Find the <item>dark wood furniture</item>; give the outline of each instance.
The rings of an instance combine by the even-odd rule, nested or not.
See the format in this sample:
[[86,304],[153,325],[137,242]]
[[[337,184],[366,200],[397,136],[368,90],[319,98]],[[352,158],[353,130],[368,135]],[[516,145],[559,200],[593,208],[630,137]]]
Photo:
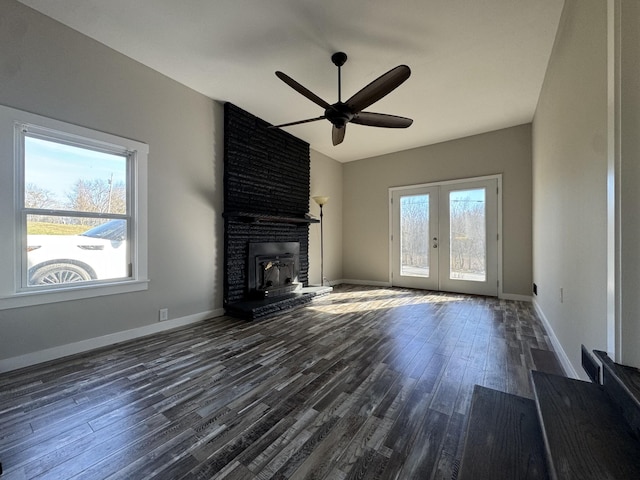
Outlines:
[[473,393],[468,427],[466,436],[463,461],[459,479],[522,479],[535,480],[548,478],[544,454],[544,446],[537,418],[536,406],[533,400],[476,385]]
[[551,478],[555,480],[576,479],[640,479],[640,370],[613,362],[604,351],[594,352],[602,366],[583,348],[583,364],[593,383],[537,371],[531,372],[534,401],[477,386],[473,394],[460,473],[458,480],[506,479],[510,480]]

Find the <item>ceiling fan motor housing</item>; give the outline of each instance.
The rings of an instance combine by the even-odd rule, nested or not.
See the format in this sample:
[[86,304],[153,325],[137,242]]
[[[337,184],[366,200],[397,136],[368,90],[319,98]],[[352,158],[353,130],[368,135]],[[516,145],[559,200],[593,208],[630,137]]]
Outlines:
[[343,128],[347,123],[351,121],[354,116],[349,106],[345,103],[341,102],[337,102],[325,110],[325,116],[335,127],[339,128]]

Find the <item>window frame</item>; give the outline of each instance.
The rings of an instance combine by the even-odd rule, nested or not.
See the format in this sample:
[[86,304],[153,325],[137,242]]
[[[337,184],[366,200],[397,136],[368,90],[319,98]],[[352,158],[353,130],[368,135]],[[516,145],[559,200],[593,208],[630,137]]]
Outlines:
[[[144,290],[148,289],[147,262],[147,170],[148,144],[0,105],[0,193],[0,222],[5,225],[0,233],[0,264],[11,267],[0,269],[0,310],[6,309]],[[50,215],[89,216],[93,218],[121,218],[127,220],[128,229],[130,272],[129,277],[45,286],[27,286],[27,238],[26,219],[29,214]],[[25,207],[25,147],[24,140],[27,136],[95,151],[125,156],[127,160],[127,214],[106,214],[91,212],[68,211],[63,209],[37,209]]]

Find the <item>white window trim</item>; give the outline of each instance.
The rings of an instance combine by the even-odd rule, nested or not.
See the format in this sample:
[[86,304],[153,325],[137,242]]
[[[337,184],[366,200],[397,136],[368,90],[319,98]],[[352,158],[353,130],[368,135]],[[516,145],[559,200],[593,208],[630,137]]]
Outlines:
[[[0,310],[30,306],[145,290],[148,288],[147,255],[147,169],[149,148],[147,144],[11,108],[0,105]],[[135,180],[131,205],[135,220],[132,235],[134,239],[133,254],[135,260],[131,279],[108,282],[91,283],[78,285],[62,285],[54,290],[23,290],[21,273],[22,263],[18,253],[21,243],[21,213],[22,197],[20,147],[14,130],[25,125],[32,125],[41,130],[52,130],[70,138],[89,138],[94,145],[102,144],[114,148],[133,153],[133,176]]]

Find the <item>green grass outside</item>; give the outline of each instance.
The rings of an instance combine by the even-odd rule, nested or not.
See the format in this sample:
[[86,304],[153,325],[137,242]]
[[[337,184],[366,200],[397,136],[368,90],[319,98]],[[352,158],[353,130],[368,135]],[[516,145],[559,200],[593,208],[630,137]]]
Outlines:
[[52,235],[73,235],[81,233],[91,228],[85,225],[77,225],[57,224],[42,222],[28,222],[27,227],[27,234]]

